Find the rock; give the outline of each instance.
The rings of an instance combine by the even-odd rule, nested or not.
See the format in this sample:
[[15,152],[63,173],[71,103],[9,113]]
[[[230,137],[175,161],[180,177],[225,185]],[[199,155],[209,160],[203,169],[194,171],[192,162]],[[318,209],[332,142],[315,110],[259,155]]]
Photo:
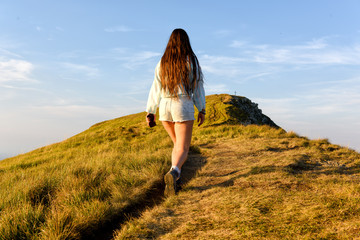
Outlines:
[[268,125],[277,128],[279,128],[269,117],[263,114],[261,109],[258,108],[258,104],[253,102],[245,97],[239,96],[229,95],[230,97],[224,99],[224,103],[231,105],[228,110],[228,112],[232,119],[236,121],[241,124],[247,125],[251,124],[262,125]]

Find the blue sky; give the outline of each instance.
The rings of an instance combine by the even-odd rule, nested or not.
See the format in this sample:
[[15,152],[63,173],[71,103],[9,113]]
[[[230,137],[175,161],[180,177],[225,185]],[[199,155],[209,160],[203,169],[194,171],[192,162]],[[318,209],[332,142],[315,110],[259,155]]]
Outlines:
[[360,150],[360,70],[360,2],[347,0],[337,1],[328,0],[304,1],[162,1],[61,1],[9,0],[0,2],[0,159],[21,153],[68,138],[98,122],[138,112],[144,111],[148,92],[152,82],[155,65],[160,59],[172,29],[180,27],[187,31],[204,72],[206,94],[225,93],[242,95],[259,104],[259,108],[279,125],[285,129],[313,139],[327,138],[333,143]]

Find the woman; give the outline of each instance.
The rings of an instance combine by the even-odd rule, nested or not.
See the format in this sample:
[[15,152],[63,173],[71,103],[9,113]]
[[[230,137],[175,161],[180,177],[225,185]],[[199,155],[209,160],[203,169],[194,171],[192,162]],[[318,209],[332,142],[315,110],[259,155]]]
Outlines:
[[190,145],[194,120],[194,103],[199,112],[197,121],[199,126],[205,121],[205,94],[203,86],[203,75],[198,60],[191,47],[189,38],[186,32],[182,29],[175,29],[170,36],[167,46],[161,60],[156,67],[154,80],[149,95],[147,105],[147,121],[150,127],[155,120],[155,113],[159,105],[159,118],[173,142],[174,146],[172,152],[172,166],[169,172],[164,176],[165,184],[165,196],[175,195],[176,191],[176,181],[180,178],[181,168],[186,161]]

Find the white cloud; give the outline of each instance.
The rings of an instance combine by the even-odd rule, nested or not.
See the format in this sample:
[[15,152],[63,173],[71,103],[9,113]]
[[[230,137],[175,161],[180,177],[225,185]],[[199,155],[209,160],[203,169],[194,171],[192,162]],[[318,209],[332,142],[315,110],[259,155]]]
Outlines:
[[58,54],[58,57],[61,58],[69,59],[70,58],[74,59],[75,58],[79,58],[80,54],[80,52],[78,51],[68,51],[70,52],[65,52]]
[[321,38],[319,39],[313,39],[312,41],[308,42],[303,46],[298,46],[298,48],[311,49],[322,49],[328,46],[329,45],[325,42],[325,38]]
[[360,103],[360,78],[359,80],[351,85],[347,84],[348,80],[344,80],[344,84],[340,81],[328,82],[328,85],[319,85],[305,91],[300,92],[296,94],[291,98],[265,99],[257,98],[256,100],[264,103],[269,108],[269,112],[276,114],[282,114],[296,116],[301,118],[304,116],[308,118],[328,118],[333,116],[339,119],[344,116],[360,117],[360,111],[357,110]]
[[213,33],[216,37],[221,37],[219,38],[227,37],[233,33],[233,31],[231,30],[224,29],[222,30],[218,30]]
[[227,85],[225,84],[218,84],[206,83],[204,87],[207,95],[210,94],[216,94],[225,93],[229,93],[229,89]]
[[10,59],[11,60],[0,61],[0,83],[3,82],[36,82],[38,81],[31,79],[31,74],[34,68],[33,64],[27,61],[22,60]]
[[321,89],[317,89],[313,92],[312,90],[309,95],[304,97],[305,101],[309,101],[313,104],[308,109],[314,114],[328,114],[326,115],[336,114],[340,115],[345,113],[354,116],[360,117],[360,111],[357,111],[358,107],[360,104],[360,83],[356,84],[352,84],[350,87],[349,85],[335,84]]
[[[18,54],[15,53],[2,48],[0,48],[0,54],[10,57],[20,58],[24,58]],[[0,59],[1,61],[1,57]]]
[[67,62],[61,64],[70,71],[75,72],[86,75],[88,77],[97,77],[99,74],[99,69],[95,67],[93,67],[86,65],[81,64],[77,64]]
[[213,64],[221,63],[230,64],[236,64],[241,62],[245,62],[246,60],[246,59],[238,57],[219,56],[214,56],[205,54],[205,55],[200,56],[201,61]]
[[327,64],[360,65],[360,47],[357,45],[340,46],[332,45],[326,41],[328,37],[324,37],[319,39],[314,39],[301,45],[275,46],[277,45],[254,45],[241,41],[234,40],[229,46],[243,51],[238,53],[248,62],[272,64],[317,64],[322,65]]
[[242,71],[242,63],[245,62],[245,59],[237,57],[217,56],[213,56],[205,54],[200,56],[199,57],[200,64],[202,69],[205,74],[212,74],[225,77],[233,77],[241,75]]
[[246,45],[247,43],[244,41],[239,41],[236,40],[232,41],[232,42],[229,46],[233,48],[240,48]]
[[[68,104],[68,103],[67,99],[62,103],[66,103],[63,105],[47,105],[31,107],[31,111],[38,112],[43,112],[43,115],[45,115],[70,118],[75,118],[87,116],[92,116],[93,117],[97,115],[99,116],[102,115],[106,115],[110,113],[111,111],[105,107],[101,107],[88,105]],[[60,100],[58,103],[61,104]]]
[[152,71],[152,73],[154,69],[158,60],[160,60],[159,56],[161,56],[161,53],[152,51],[140,51],[132,49],[117,47],[119,48],[115,48],[111,49],[107,52],[101,55],[92,57],[91,59],[110,59],[116,61],[121,62],[121,66],[127,69],[133,70],[137,68],[146,64],[151,64]]
[[127,53],[129,49],[127,48],[118,47],[111,50],[113,51],[113,52],[117,54],[126,54]]
[[262,79],[266,76],[268,76],[272,74],[272,72],[264,72],[258,71],[252,74],[247,74],[249,75],[244,78],[245,81],[249,80],[258,79]]
[[281,67],[274,65],[269,65],[267,64],[259,66],[259,64],[249,64],[249,62],[246,58],[242,57],[216,56],[208,55],[206,54],[198,56],[200,63],[202,69],[206,78],[217,78],[221,77],[222,81],[227,81],[231,80],[238,83],[254,79],[261,79],[265,77],[265,76],[269,76],[278,72],[281,71]]
[[141,65],[142,65],[148,62],[156,57],[158,57],[162,54],[161,53],[149,51],[144,51],[142,52],[136,53],[133,55],[127,58],[128,60],[124,65],[126,68],[133,69],[138,66]]
[[270,99],[264,98],[255,98],[250,100],[254,101],[259,104],[259,108],[262,109],[271,114],[272,115],[268,117],[279,116],[281,116],[279,118],[287,121],[292,120],[296,115],[294,109],[299,109],[293,107],[298,103],[299,99],[294,97],[291,98],[274,98]]
[[[19,39],[12,38],[8,38],[8,37],[4,35],[0,35],[0,51],[3,55],[3,53],[11,50],[16,50],[24,46],[24,43],[20,42],[19,43]],[[9,57],[9,56],[10,55],[6,54],[4,55]],[[14,57],[15,56],[10,56],[10,57]],[[16,54],[17,56],[19,55],[17,54]],[[12,54],[14,54],[13,52]]]
[[329,38],[324,37],[317,39],[313,39],[302,44],[298,44],[285,46],[280,46],[265,44],[252,44],[248,42],[235,40],[229,45],[232,49],[231,54],[221,55],[202,54],[198,56],[202,68],[207,78],[216,78],[221,77],[223,79],[235,81],[238,83],[248,81],[253,79],[262,80],[272,80],[277,81],[281,80],[280,75],[296,71],[303,71],[302,75],[307,72],[313,72],[317,69],[324,74],[324,68],[344,65],[353,67],[360,64],[360,46],[356,44],[341,46],[335,45],[330,43]]
[[149,63],[153,63],[152,64],[155,69],[155,64],[153,60],[158,57],[162,54],[158,52],[148,51],[132,52],[127,49],[123,48],[112,49],[116,56],[113,58],[119,61],[123,62],[123,66],[128,69],[133,70],[139,66]]
[[136,53],[131,57],[134,61],[135,62],[141,62],[146,61],[155,57],[157,57],[161,55],[161,54],[157,52],[148,51],[144,51],[142,52]]
[[135,31],[135,30],[126,26],[122,25],[118,26],[108,27],[103,30],[106,32],[111,32],[109,33],[120,32],[128,32]]
[[311,87],[318,86],[322,86],[324,87],[336,85],[349,86],[349,84],[354,85],[360,85],[360,77],[355,77],[353,78],[348,79],[344,79],[329,81],[320,81],[308,83],[304,83],[300,84],[300,86]]

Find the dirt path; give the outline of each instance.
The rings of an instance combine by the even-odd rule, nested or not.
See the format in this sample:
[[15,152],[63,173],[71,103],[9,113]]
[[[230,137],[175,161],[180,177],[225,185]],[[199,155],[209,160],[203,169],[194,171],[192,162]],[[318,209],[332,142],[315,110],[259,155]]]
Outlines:
[[[175,232],[182,227],[175,226],[177,221],[183,224],[189,221],[189,219],[194,218],[193,214],[199,211],[204,210],[203,214],[207,214],[206,203],[208,196],[204,197],[209,192],[214,193],[212,189],[220,187],[225,187],[232,186],[235,180],[246,173],[246,163],[245,158],[256,157],[256,153],[252,151],[251,143],[246,150],[246,146],[240,146],[229,138],[228,140],[209,144],[205,144],[201,146],[202,154],[190,154],[188,160],[184,166],[182,171],[185,189],[173,198],[162,200],[159,205],[155,205],[150,209],[145,210],[139,221],[147,221],[148,214],[153,215],[149,218],[156,223],[148,223],[149,226],[153,226],[154,234],[152,237],[156,239],[165,237],[167,232]],[[167,210],[163,208],[167,203],[172,201],[181,202],[176,209]],[[127,236],[113,239],[121,239],[125,238],[136,239],[144,239],[142,238]],[[211,197],[212,201],[217,201],[217,196]],[[242,154],[238,153],[239,147],[242,147]],[[158,209],[165,212],[158,213]],[[157,214],[161,215],[160,219]],[[137,220],[131,219],[136,222]]]

